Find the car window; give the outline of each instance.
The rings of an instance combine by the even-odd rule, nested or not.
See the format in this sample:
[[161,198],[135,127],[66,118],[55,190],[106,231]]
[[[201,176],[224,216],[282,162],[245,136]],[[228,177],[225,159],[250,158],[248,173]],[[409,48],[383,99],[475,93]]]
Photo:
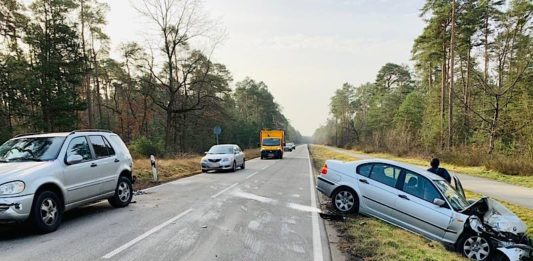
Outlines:
[[89,137],[94,150],[96,158],[100,158],[107,157],[109,156],[109,152],[105,143],[102,136],[98,135],[93,135]]
[[441,195],[433,184],[427,179],[415,173],[407,171],[405,175],[405,178],[403,187],[403,191],[406,193],[425,200],[429,202],[433,202],[435,198],[443,199]]
[[366,177],[368,177],[372,168],[372,164],[365,164],[357,167],[356,171],[357,173]]
[[92,155],[86,138],[84,137],[76,137],[71,140],[67,149],[67,158],[72,155],[78,155],[82,156],[83,160],[90,160],[92,159]]
[[112,156],[115,155],[115,151],[114,149],[109,142],[104,136],[103,139],[105,143],[106,147],[108,151],[108,154]]
[[400,175],[401,169],[396,167],[391,166],[386,164],[374,164],[370,174],[370,178],[374,180],[389,186],[394,187],[396,186],[398,179]]

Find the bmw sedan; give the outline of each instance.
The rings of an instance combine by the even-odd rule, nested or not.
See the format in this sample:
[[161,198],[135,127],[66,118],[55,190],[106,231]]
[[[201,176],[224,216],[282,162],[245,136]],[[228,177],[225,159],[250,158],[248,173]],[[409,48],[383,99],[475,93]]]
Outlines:
[[235,172],[237,168],[245,169],[245,155],[238,145],[232,144],[225,144],[221,145],[216,145],[211,147],[209,151],[207,151],[205,156],[201,159],[201,166],[202,172],[206,172],[212,170],[227,170]]
[[482,261],[498,256],[514,260],[529,259],[533,254],[533,248],[527,234],[526,225],[514,214],[495,200],[488,198],[483,198],[477,201],[469,201],[465,198],[463,189],[458,178],[453,176],[451,184],[439,176],[415,166],[389,160],[374,159],[352,162],[343,162],[329,159],[321,170],[317,180],[317,189],[332,199],[332,205],[339,213],[360,213],[378,218],[392,224],[453,247],[470,259]]

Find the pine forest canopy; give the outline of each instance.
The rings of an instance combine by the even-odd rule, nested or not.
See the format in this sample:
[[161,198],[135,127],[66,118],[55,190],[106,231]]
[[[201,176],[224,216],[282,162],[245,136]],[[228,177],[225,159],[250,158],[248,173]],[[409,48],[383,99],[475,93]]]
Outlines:
[[35,0],[26,6],[22,0],[2,0],[0,4],[0,116],[5,123],[0,129],[0,139],[4,141],[19,133],[34,132],[66,131],[83,128],[97,128],[113,130],[143,153],[147,151],[170,155],[179,152],[203,152],[216,141],[212,133],[213,126],[220,126],[224,129],[219,141],[236,143],[246,148],[256,146],[260,128],[281,128],[286,130],[291,141],[299,141],[301,136],[290,124],[264,83],[247,78],[236,84],[237,89],[232,91],[229,84],[234,80],[225,65],[212,61],[207,53],[194,48],[190,43],[197,38],[210,37],[211,22],[200,14],[199,1],[170,1],[148,0],[135,8],[155,26],[160,45],[148,48],[134,42],[122,43],[119,52],[121,57],[117,60],[110,58],[110,38],[104,31],[108,7],[104,0]]

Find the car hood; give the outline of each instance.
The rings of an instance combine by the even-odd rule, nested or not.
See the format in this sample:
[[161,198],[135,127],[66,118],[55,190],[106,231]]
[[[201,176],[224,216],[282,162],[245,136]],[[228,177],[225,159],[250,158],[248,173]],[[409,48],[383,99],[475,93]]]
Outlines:
[[527,232],[527,227],[523,221],[511,211],[497,201],[491,198],[484,197],[472,204],[464,210],[462,212],[470,215],[474,214],[482,218],[484,224],[490,226],[494,231],[501,232],[507,232],[515,234],[521,234]]
[[0,163],[0,182],[5,178],[9,178],[13,176],[21,175],[28,172],[28,170],[39,168],[48,164],[50,163],[48,162],[35,162],[31,161],[33,162],[18,162]]

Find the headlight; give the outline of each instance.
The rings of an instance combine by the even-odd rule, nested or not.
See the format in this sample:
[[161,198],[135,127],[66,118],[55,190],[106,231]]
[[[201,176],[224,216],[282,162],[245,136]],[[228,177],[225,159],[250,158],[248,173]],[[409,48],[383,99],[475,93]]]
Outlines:
[[208,159],[204,158],[202,158],[201,162],[205,162],[203,163],[208,162]]
[[15,182],[11,182],[0,185],[0,195],[8,195],[20,193],[24,190],[25,186],[25,184],[21,181],[13,181]]
[[230,161],[230,158],[223,158],[222,160],[223,162]]

